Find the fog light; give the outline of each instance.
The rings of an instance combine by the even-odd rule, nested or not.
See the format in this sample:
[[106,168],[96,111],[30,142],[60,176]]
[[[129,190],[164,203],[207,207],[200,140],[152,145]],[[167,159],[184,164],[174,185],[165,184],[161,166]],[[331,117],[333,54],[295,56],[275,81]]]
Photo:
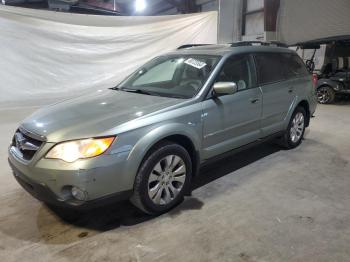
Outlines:
[[72,187],[71,192],[73,197],[78,200],[85,201],[87,198],[87,194],[86,192],[82,190],[77,187]]

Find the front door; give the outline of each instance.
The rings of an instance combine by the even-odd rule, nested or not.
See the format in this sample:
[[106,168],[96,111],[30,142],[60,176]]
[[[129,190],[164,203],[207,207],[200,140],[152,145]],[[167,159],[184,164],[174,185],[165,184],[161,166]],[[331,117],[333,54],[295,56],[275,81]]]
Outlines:
[[237,55],[230,58],[226,61],[217,77],[215,82],[236,82],[238,90],[235,94],[216,97],[210,97],[206,100],[202,102],[203,136],[203,155],[205,159],[218,155],[247,144],[260,138],[260,121],[262,110],[262,94],[260,89],[256,85],[256,76],[253,61],[250,55]]

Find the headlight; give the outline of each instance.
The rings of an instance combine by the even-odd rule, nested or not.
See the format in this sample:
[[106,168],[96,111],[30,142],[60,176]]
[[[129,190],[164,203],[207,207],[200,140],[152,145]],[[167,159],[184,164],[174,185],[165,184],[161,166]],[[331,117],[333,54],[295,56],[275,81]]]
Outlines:
[[114,141],[115,137],[109,137],[105,138],[86,139],[73,141],[65,142],[58,144],[51,149],[47,154],[45,158],[54,159],[60,159],[67,162],[73,162],[79,159],[94,157],[100,155],[106,151]]

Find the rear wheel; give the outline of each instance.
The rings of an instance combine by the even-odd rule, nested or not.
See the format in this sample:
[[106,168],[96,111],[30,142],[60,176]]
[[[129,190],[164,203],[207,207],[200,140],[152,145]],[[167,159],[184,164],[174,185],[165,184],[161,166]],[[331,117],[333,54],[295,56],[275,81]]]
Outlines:
[[163,213],[169,210],[177,204],[183,199],[185,193],[188,188],[192,171],[192,166],[191,159],[186,149],[179,145],[171,142],[163,142],[158,145],[147,155],[140,168],[135,180],[134,191],[131,201],[133,204],[146,213],[154,215]]
[[333,89],[329,86],[322,86],[317,89],[317,99],[320,104],[329,104],[334,102],[335,98],[335,93]]
[[294,112],[292,116],[289,124],[285,134],[283,138],[283,143],[286,148],[291,149],[296,147],[299,146],[302,141],[304,135],[306,124],[306,112],[304,108],[302,107],[297,107]]

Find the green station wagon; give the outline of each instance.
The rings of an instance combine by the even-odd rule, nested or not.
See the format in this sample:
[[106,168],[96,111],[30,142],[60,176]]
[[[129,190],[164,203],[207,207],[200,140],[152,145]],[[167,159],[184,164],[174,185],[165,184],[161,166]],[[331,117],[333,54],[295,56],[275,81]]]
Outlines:
[[311,76],[301,60],[294,51],[276,44],[243,42],[223,45],[184,46],[175,51],[155,58],[137,70],[116,87],[96,92],[42,108],[23,121],[16,131],[9,149],[9,162],[15,177],[22,187],[38,199],[46,203],[66,208],[89,208],[116,201],[129,199],[140,209],[149,214],[159,214],[167,211],[179,203],[189,191],[192,178],[198,174],[200,166],[208,160],[271,138],[279,137],[287,148],[297,147],[302,141],[304,133],[316,108],[316,98]]

